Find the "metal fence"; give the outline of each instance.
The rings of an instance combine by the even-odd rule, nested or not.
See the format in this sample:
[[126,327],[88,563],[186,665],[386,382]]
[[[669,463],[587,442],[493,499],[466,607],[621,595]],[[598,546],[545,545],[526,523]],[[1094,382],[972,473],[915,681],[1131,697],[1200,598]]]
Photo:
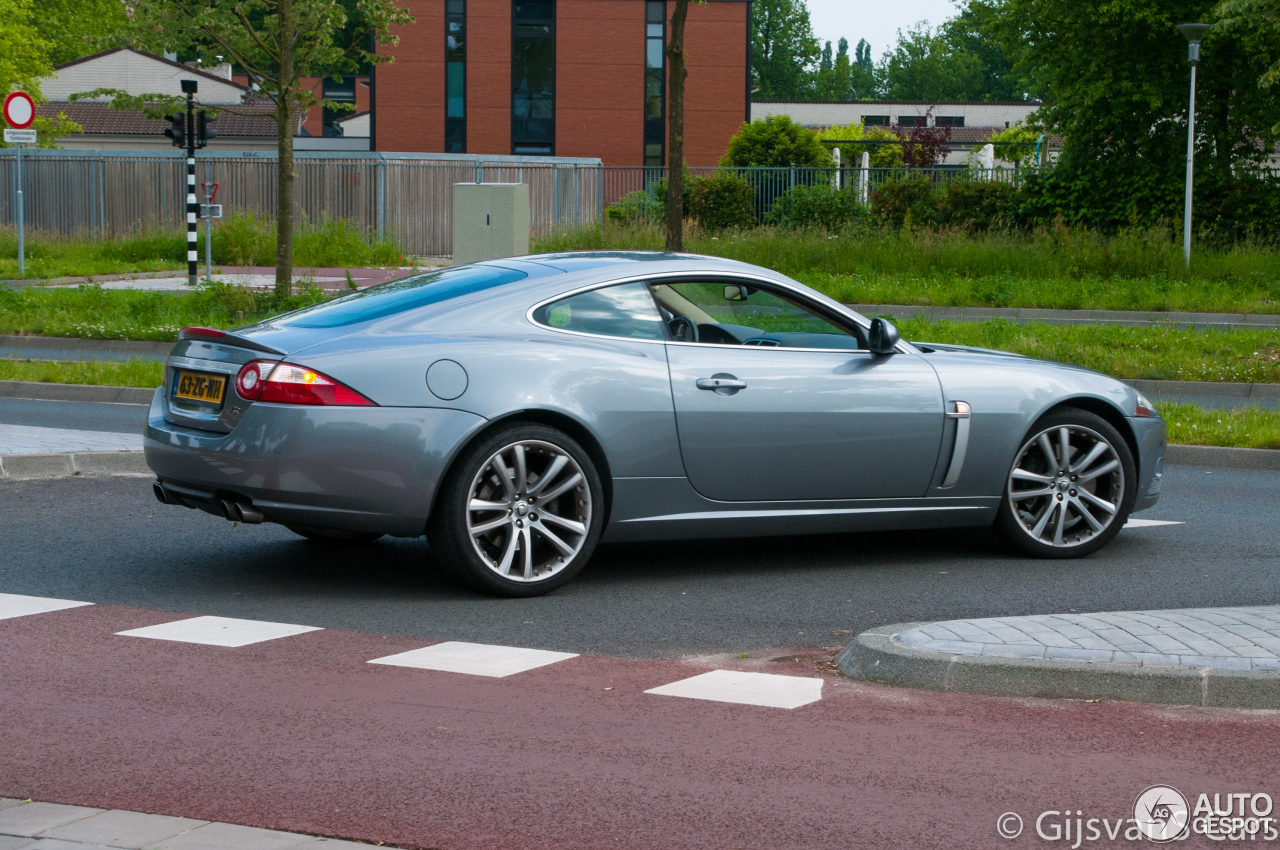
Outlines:
[[[452,252],[452,186],[456,183],[520,182],[530,186],[532,230],[536,237],[560,228],[599,222],[606,202],[599,159],[535,158],[425,154],[297,152],[296,156],[295,212],[316,222],[328,217],[345,219],[360,227],[393,238],[414,255],[447,256]],[[178,229],[185,225],[185,165],[180,152],[28,150],[22,154],[26,225],[32,230],[64,235],[116,236],[156,229]],[[276,154],[262,152],[198,155],[196,180],[220,183],[217,199],[227,215],[239,212],[273,216],[276,208]],[[0,150],[0,225],[14,225],[14,150]]]
[[[707,177],[719,174],[728,174],[742,179],[754,186],[753,210],[758,220],[764,221],[768,212],[779,197],[793,187],[824,185],[855,193],[861,202],[870,203],[870,195],[887,183],[906,180],[927,181],[935,194],[942,194],[951,183],[981,180],[1014,183],[1020,178],[1018,170],[1002,168],[988,169],[952,166],[929,169],[887,168],[860,169],[856,166],[846,165],[842,167],[807,167],[687,168],[690,177]],[[665,168],[645,167],[603,167],[604,206],[625,209],[628,218],[649,218],[658,210],[655,192],[668,173]]]

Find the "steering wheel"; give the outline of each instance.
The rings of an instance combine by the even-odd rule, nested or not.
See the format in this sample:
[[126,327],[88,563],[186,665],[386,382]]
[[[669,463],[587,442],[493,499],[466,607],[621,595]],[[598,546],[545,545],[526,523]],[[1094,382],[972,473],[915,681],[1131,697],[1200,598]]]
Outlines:
[[693,319],[683,316],[678,316],[667,323],[674,341],[683,342],[699,342],[699,332],[697,324]]

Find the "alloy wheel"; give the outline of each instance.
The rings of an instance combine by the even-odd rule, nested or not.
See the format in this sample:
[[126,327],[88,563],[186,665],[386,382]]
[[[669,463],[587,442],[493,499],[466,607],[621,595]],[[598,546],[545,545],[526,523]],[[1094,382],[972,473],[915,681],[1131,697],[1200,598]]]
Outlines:
[[484,564],[501,578],[518,582],[543,582],[563,570],[581,550],[587,539],[593,505],[587,477],[572,456],[552,443],[539,440],[523,440],[501,447],[482,464],[471,485],[467,509],[467,527],[471,542]]
[[1061,549],[1083,546],[1107,530],[1116,520],[1125,489],[1124,467],[1114,446],[1101,434],[1085,426],[1063,424],[1045,429],[1028,440],[1021,449],[1011,471],[1007,486],[1007,499],[1020,528],[1037,543]]

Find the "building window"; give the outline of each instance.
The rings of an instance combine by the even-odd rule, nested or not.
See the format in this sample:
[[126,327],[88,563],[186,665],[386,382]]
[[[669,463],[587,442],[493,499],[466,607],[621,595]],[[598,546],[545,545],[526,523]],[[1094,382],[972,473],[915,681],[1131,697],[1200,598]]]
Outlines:
[[936,119],[936,126],[943,127],[965,127],[965,121],[964,116],[938,116]]
[[928,126],[928,121],[927,116],[919,116],[903,115],[898,117],[898,126],[905,127],[923,127]]
[[665,94],[665,40],[666,0],[647,0],[646,5],[644,136],[644,164],[648,167],[660,167],[664,164]]
[[555,25],[555,0],[513,0],[512,92],[513,97],[512,144],[514,154],[554,155]]
[[862,122],[863,126],[889,126],[890,122],[890,116],[886,115],[863,115]]
[[322,83],[322,97],[324,101],[322,120],[322,135],[326,137],[338,137],[343,135],[343,128],[339,122],[354,115],[353,108],[336,108],[329,103],[355,106],[355,76],[345,76],[339,82],[325,76]]
[[466,124],[465,120],[466,94],[466,0],[447,0],[445,21],[446,37],[446,92],[445,153],[463,153],[466,149]]

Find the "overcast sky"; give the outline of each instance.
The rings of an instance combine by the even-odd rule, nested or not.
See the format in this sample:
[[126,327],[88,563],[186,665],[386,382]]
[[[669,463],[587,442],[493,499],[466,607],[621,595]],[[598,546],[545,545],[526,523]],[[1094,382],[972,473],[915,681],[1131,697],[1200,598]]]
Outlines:
[[807,0],[814,32],[822,42],[831,41],[835,45],[842,36],[849,40],[851,54],[859,39],[864,37],[871,45],[873,58],[878,61],[884,52],[895,43],[898,29],[906,30],[920,20],[927,20],[933,27],[956,14],[956,8],[952,0]]

